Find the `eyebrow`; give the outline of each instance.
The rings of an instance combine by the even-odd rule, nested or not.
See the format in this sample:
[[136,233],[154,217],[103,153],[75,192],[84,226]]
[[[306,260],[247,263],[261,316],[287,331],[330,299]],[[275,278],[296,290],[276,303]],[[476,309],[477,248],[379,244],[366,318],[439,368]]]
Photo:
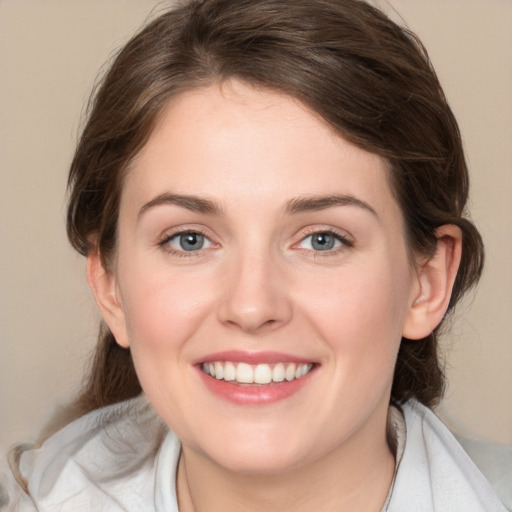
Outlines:
[[[350,195],[336,194],[332,194],[324,196],[308,196],[293,198],[287,205],[284,212],[288,214],[293,214],[324,210],[330,208],[341,206],[355,206],[368,211],[378,218],[376,211],[367,203]],[[138,211],[138,219],[148,210],[158,206],[167,205],[174,205],[195,212],[211,215],[223,215],[223,210],[219,204],[212,200],[196,196],[176,194],[167,192],[159,195],[145,204]]]
[[299,213],[322,210],[339,206],[355,206],[368,211],[376,217],[378,218],[377,212],[367,203],[350,195],[338,194],[331,194],[324,196],[309,196],[294,198],[288,204],[285,211],[291,214]]
[[222,208],[214,201],[208,199],[195,196],[185,195],[170,193],[163,193],[146,203],[139,209],[138,218],[139,218],[148,210],[155,207],[165,205],[174,205],[195,212],[212,215],[222,215]]

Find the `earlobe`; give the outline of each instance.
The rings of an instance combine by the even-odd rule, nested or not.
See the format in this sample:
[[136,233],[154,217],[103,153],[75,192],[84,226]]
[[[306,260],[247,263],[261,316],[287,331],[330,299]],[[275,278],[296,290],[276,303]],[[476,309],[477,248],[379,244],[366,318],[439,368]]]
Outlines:
[[91,250],[87,256],[86,267],[86,272],[87,280],[95,298],[98,307],[104,319],[114,336],[118,344],[124,348],[128,348],[129,344],[126,332],[125,314],[119,292],[117,288],[117,280],[115,274],[105,269],[98,250]]
[[405,319],[402,336],[409,339],[422,339],[429,335],[441,321],[448,307],[451,295],[461,258],[462,244],[462,234],[460,228],[454,225],[443,225],[436,230],[437,242],[436,251],[433,256],[419,265],[417,271],[417,286]]

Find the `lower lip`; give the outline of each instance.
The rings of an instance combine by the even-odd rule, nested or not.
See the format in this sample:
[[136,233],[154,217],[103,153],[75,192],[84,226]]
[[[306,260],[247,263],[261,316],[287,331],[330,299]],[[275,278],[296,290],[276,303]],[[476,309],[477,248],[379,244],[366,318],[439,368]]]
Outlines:
[[206,374],[199,368],[197,368],[201,378],[209,390],[216,395],[230,402],[240,405],[252,405],[257,406],[271,404],[286,399],[299,391],[310,380],[311,374],[315,371],[315,367],[306,375],[298,379],[265,385],[256,385],[238,384],[234,381],[218,380]]

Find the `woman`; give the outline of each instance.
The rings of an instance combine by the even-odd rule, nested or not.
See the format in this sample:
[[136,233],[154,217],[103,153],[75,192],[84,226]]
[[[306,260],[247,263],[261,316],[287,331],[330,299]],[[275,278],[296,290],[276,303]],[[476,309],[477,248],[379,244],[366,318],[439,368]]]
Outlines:
[[368,4],[354,0],[257,0],[245,1],[208,0],[188,3],[153,22],[124,47],[98,90],[71,167],[67,233],[73,246],[87,257],[87,277],[105,321],[88,385],[77,403],[81,417],[47,440],[39,449],[17,450],[11,464],[18,484],[10,503],[22,510],[337,510],[379,511],[424,510],[504,511],[488,483],[429,409],[443,394],[443,377],[437,355],[438,334],[444,318],[479,277],[484,259],[480,235],[464,215],[469,182],[457,125],[420,42]]

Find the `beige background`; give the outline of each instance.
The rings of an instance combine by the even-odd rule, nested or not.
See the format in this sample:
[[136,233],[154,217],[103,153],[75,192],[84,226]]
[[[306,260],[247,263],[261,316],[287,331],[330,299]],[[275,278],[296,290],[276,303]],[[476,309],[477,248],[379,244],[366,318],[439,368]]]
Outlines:
[[[3,446],[35,435],[55,404],[64,402],[77,388],[96,335],[96,311],[85,283],[82,258],[74,254],[67,244],[64,229],[64,195],[67,170],[80,124],[81,110],[97,72],[108,57],[151,14],[167,3],[145,0],[0,0],[0,441]],[[508,0],[391,0],[392,4],[426,44],[463,132],[473,180],[472,201],[473,217],[483,233],[488,249],[487,268],[476,298],[466,302],[447,341],[449,390],[439,412],[454,426],[471,435],[512,444],[512,50],[512,2]]]

